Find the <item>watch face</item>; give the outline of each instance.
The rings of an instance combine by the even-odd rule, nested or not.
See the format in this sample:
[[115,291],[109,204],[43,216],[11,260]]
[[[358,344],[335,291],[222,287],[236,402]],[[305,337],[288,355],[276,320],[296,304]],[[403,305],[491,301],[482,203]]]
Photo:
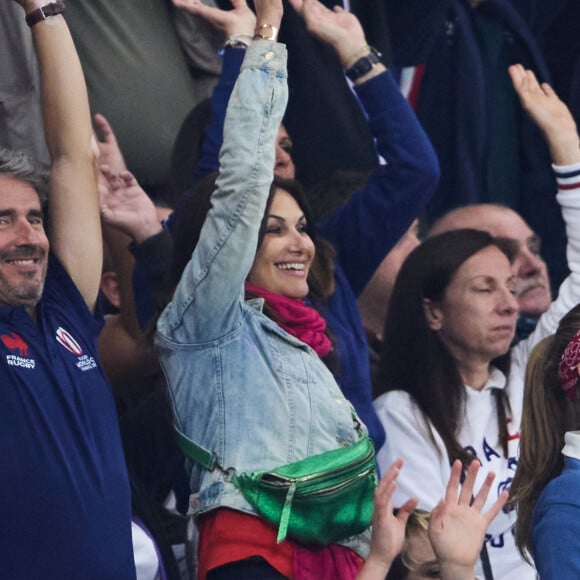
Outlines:
[[374,65],[380,63],[380,54],[375,49],[371,48],[369,54],[360,58],[351,68],[346,71],[346,75],[353,81],[354,81],[370,72]]

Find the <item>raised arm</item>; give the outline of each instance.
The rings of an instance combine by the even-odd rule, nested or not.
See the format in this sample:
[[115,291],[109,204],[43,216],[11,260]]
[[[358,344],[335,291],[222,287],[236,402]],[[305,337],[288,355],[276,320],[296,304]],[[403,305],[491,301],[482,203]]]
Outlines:
[[[92,140],[92,130],[87,93],[81,66],[69,31],[62,13],[39,21],[31,27],[39,63],[42,105],[45,135],[52,163],[49,202],[49,237],[52,250],[71,277],[90,309],[94,308],[99,286],[102,258],[102,246],[97,194],[96,148]],[[47,3],[43,0],[17,0],[28,15]]]
[[222,68],[219,79],[212,92],[211,99],[211,118],[205,129],[205,136],[202,142],[197,168],[192,177],[194,182],[212,172],[217,171],[219,151],[223,140],[223,127],[227,105],[236,80],[239,74],[242,62],[245,54],[245,50],[252,40],[256,23],[256,17],[247,4],[246,0],[232,0],[233,10],[224,10],[204,4],[198,0],[172,0],[175,6],[203,18],[224,34],[225,47],[224,45]]
[[542,132],[548,145],[554,165],[571,165],[580,162],[580,142],[575,122],[568,108],[559,98],[548,83],[539,83],[531,70],[526,70],[522,65],[516,64],[509,67],[509,73],[514,87],[520,99],[521,104]]
[[[355,91],[367,115],[369,126],[377,144],[378,153],[386,160],[386,165],[377,167],[364,188],[354,194],[346,205],[335,210],[331,216],[319,224],[319,232],[335,246],[338,259],[355,294],[359,295],[390,249],[394,246],[416,218],[422,213],[438,182],[439,170],[434,150],[411,108],[400,92],[390,73],[379,63],[371,67],[368,73],[354,80]],[[339,8],[330,11],[317,0],[290,0],[296,11],[303,16],[309,32],[332,48],[347,72],[359,58],[365,58],[370,52],[364,32],[355,16]]]
[[279,27],[282,14],[282,0],[256,0],[257,31],[266,38],[255,40],[247,50],[241,72],[229,102],[224,127],[224,139],[220,154],[219,174],[211,198],[211,205],[190,261],[185,268],[170,304],[162,314],[158,324],[158,337],[173,333],[172,340],[187,340],[191,342],[215,338],[237,326],[242,315],[240,304],[244,298],[244,283],[255,256],[259,229],[273,177],[275,137],[287,102],[286,51],[284,46],[265,37],[275,28]]
[[[523,366],[534,346],[544,337],[554,333],[561,318],[580,301],[580,140],[574,120],[569,110],[548,84],[538,82],[533,72],[525,69],[520,65],[513,65],[508,69],[514,88],[518,95],[522,106],[543,134],[549,149],[558,186],[557,200],[560,206],[566,227],[567,249],[567,260],[570,273],[560,286],[557,297],[546,312],[542,314],[534,331],[525,341],[521,341],[514,349],[514,354],[519,357]],[[546,195],[552,194],[547,190]]]

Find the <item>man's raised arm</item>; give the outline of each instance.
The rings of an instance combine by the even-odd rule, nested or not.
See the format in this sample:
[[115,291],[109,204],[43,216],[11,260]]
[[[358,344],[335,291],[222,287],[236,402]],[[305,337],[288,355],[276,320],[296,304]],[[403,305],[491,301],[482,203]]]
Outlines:
[[102,259],[102,245],[97,192],[96,147],[93,142],[91,121],[87,93],[81,65],[67,25],[62,14],[46,15],[63,7],[60,2],[46,4],[45,0],[15,0],[23,7],[32,31],[40,68],[42,106],[45,135],[52,163],[49,202],[49,237],[52,250],[71,277],[90,308],[94,307],[99,287]]

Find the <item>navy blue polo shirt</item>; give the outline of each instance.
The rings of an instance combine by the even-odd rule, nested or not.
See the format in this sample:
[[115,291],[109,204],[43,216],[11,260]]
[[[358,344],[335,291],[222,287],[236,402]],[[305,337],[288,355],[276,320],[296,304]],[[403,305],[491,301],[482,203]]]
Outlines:
[[74,284],[55,257],[51,255],[44,292],[37,308],[38,323],[32,320],[23,307],[0,307],[0,578],[24,580],[52,579],[113,580],[130,580],[135,578],[131,533],[131,515],[130,492],[119,432],[114,401],[109,384],[97,362],[97,338],[101,325],[90,312]]

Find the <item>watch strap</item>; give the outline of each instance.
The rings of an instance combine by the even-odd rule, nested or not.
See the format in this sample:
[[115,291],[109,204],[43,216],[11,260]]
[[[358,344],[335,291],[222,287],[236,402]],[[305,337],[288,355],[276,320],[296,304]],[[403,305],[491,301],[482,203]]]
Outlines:
[[40,22],[51,16],[54,16],[63,13],[65,10],[65,6],[63,2],[59,0],[55,2],[50,3],[38,8],[27,14],[25,20],[29,27],[31,27]]
[[381,61],[382,54],[372,47],[369,47],[369,53],[361,57],[350,67],[345,72],[346,76],[353,82],[370,72],[375,65],[380,63]]

